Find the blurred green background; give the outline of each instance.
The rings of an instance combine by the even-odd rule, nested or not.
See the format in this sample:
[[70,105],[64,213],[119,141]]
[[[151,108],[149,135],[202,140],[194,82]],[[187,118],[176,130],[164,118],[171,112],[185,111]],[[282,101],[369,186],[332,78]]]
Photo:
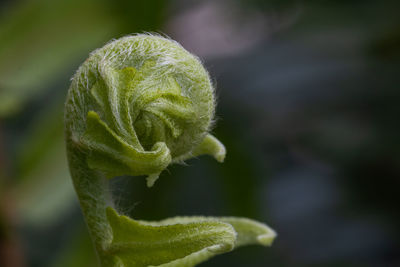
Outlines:
[[155,220],[178,215],[225,215],[246,216],[266,222],[278,232],[279,236],[271,248],[247,247],[213,259],[200,266],[400,266],[400,122],[400,1],[336,0],[315,1],[277,0],[224,0],[218,1],[164,0],[0,0],[0,267],[96,266],[96,260],[72,186],[67,167],[63,139],[63,104],[71,76],[92,50],[102,46],[111,39],[138,32],[155,32],[167,35],[180,42],[188,50],[200,56],[212,75],[218,93],[217,124],[213,132],[226,145],[228,153],[225,164],[219,164],[207,156],[188,161],[188,166],[170,166],[153,188],[147,189],[143,177],[120,177],[111,182],[114,196],[125,212],[134,218]]

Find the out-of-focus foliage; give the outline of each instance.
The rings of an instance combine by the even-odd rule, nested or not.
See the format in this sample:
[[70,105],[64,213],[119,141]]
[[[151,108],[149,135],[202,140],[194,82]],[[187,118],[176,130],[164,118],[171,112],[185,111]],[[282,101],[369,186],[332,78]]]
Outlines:
[[3,13],[0,22],[0,89],[0,117],[19,111],[28,100],[55,83],[75,64],[91,50],[112,38],[142,30],[156,30],[160,25],[163,7],[166,2],[158,0],[151,0],[146,2],[118,0],[114,1],[100,0],[62,0],[58,1],[48,0],[29,0],[16,3],[10,9]]

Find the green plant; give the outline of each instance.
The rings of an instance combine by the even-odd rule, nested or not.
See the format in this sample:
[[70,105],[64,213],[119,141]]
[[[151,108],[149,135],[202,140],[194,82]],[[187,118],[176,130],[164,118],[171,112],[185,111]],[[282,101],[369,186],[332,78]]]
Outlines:
[[202,217],[178,217],[156,222],[137,221],[118,213],[109,192],[107,179],[122,175],[147,175],[147,185],[151,187],[165,168],[170,164],[182,162],[187,159],[203,154],[213,155],[221,163],[225,156],[225,148],[216,138],[208,133],[213,119],[215,106],[214,91],[207,72],[198,59],[185,50],[178,43],[162,37],[142,34],[118,39],[93,52],[78,70],[74,77],[68,93],[65,109],[65,125],[67,150],[71,174],[77,195],[102,266],[193,266],[217,254],[227,252],[237,247],[249,244],[270,245],[275,237],[274,231],[265,225],[245,218],[225,217],[218,218]]

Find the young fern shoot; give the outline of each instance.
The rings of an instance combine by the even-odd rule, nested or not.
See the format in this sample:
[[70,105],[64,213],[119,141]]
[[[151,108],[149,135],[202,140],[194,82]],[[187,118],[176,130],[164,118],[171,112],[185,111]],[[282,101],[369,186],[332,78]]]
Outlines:
[[277,234],[265,225],[249,219],[230,217],[178,217],[156,222],[139,221],[119,214],[109,194],[107,179],[122,175],[146,176],[148,188],[152,186],[166,166],[203,154],[209,154],[221,163],[225,156],[225,149],[222,143],[209,133],[215,110],[214,90],[208,74],[197,57],[189,53],[176,42],[159,36],[142,34],[126,37],[113,41],[101,48],[94,51],[80,67],[74,76],[69,90],[65,107],[65,122],[66,144],[71,175],[89,231],[97,252],[102,267],[143,267],[148,266],[191,267],[213,256],[243,245],[253,244],[270,245]]

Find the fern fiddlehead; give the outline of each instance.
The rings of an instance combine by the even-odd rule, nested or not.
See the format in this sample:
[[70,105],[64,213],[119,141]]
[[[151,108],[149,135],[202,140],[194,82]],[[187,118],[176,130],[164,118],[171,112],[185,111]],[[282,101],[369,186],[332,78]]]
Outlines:
[[215,255],[229,251],[236,247],[249,244],[270,245],[275,237],[274,231],[265,225],[248,219],[231,217],[212,218],[208,217],[178,217],[158,222],[137,221],[118,213],[108,192],[107,179],[122,175],[146,175],[148,187],[152,187],[162,171],[170,164],[180,162],[198,155],[207,154],[222,162],[225,156],[225,147],[209,132],[215,109],[214,90],[207,72],[197,58],[185,50],[178,43],[162,37],[142,34],[118,39],[93,52],[74,75],[65,106],[65,121],[66,143],[71,175],[82,210],[102,266],[106,267],[183,266],[193,266]]

